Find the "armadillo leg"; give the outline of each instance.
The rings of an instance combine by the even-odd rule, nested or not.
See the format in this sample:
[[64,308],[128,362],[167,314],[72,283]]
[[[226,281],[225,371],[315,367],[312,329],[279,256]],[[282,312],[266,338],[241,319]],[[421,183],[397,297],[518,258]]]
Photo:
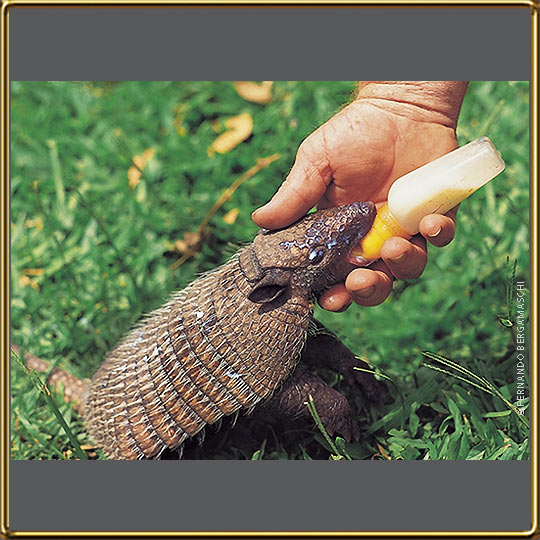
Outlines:
[[307,405],[310,395],[313,399],[316,411],[329,435],[340,434],[348,441],[358,440],[359,431],[347,398],[336,390],[330,387],[320,377],[298,368],[293,374],[283,385],[280,391],[275,394],[265,405],[265,410],[273,415],[291,419],[311,418]]
[[355,356],[334,334],[318,321],[313,320],[313,330],[311,331],[302,353],[302,362],[314,366],[322,366],[327,367],[341,374],[346,382],[357,385],[370,401],[379,401],[381,397],[381,384],[370,374],[355,368],[372,370],[369,365]]

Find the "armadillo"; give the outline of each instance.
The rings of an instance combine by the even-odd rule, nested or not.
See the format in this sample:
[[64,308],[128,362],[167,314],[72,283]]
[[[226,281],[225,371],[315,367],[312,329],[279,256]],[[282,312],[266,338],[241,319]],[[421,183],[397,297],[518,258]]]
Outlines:
[[323,424],[332,432],[341,432],[349,439],[359,435],[347,399],[309,371],[297,365],[302,357],[317,357],[324,347],[333,359],[339,353],[350,365],[354,357],[343,344],[325,343],[329,335],[309,331],[317,326],[313,319],[313,300],[330,286],[343,280],[354,266],[347,257],[371,227],[376,211],[371,202],[359,202],[311,213],[287,228],[271,231],[262,229],[253,241],[223,265],[197,279],[136,325],[106,358],[90,382],[84,387],[77,381],[71,393],[82,401],[80,406],[88,434],[111,459],[137,459],[158,457],[164,449],[179,449],[187,439],[199,434],[206,426],[218,423],[224,417],[251,410],[259,405],[278,414],[294,417],[304,415],[307,396],[312,395]]

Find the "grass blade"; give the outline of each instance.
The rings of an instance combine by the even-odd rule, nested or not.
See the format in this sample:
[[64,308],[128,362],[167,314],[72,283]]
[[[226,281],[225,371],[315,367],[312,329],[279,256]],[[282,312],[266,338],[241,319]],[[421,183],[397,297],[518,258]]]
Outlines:
[[75,435],[66,422],[58,407],[58,406],[49,389],[34,370],[29,370],[19,356],[12,350],[11,354],[28,375],[30,379],[39,392],[43,395],[47,404],[51,411],[55,416],[62,427],[74,448],[76,456],[82,460],[87,460],[88,458],[86,454],[82,449]]
[[329,435],[324,427],[316,409],[313,398],[309,394],[306,404],[310,413],[314,420],[318,428],[328,444],[336,456],[339,456],[340,459],[352,459],[349,457],[343,456]]
[[486,393],[498,398],[512,411],[516,414],[519,420],[528,428],[529,423],[514,405],[488,380],[484,377],[478,375],[454,362],[449,359],[428,351],[423,351],[421,354],[452,369],[460,373],[465,373],[479,382],[475,382],[462,376],[431,364],[423,363],[425,367],[444,373],[461,380],[481,390]]

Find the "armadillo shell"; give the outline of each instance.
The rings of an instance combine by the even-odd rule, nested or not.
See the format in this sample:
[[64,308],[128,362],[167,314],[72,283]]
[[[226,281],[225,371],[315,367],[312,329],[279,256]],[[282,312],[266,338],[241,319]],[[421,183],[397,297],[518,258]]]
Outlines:
[[276,309],[266,310],[247,300],[250,287],[236,257],[225,265],[197,280],[148,317],[128,334],[103,363],[93,378],[83,404],[84,416],[89,434],[110,458],[117,459],[132,459],[156,456],[166,448],[177,448],[187,438],[196,434],[205,426],[245,408],[250,409],[261,400],[271,395],[294,368],[306,339],[310,313],[308,302],[303,299],[293,299]]

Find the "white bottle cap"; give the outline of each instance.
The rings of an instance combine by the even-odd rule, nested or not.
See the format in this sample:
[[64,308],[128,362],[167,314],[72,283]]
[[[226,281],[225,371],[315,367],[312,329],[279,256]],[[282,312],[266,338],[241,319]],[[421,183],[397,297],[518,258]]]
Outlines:
[[388,196],[388,209],[401,227],[412,235],[418,233],[418,226],[423,217],[431,213],[444,214],[504,170],[505,164],[491,141],[486,137],[482,137],[455,150],[401,177],[391,186]]

